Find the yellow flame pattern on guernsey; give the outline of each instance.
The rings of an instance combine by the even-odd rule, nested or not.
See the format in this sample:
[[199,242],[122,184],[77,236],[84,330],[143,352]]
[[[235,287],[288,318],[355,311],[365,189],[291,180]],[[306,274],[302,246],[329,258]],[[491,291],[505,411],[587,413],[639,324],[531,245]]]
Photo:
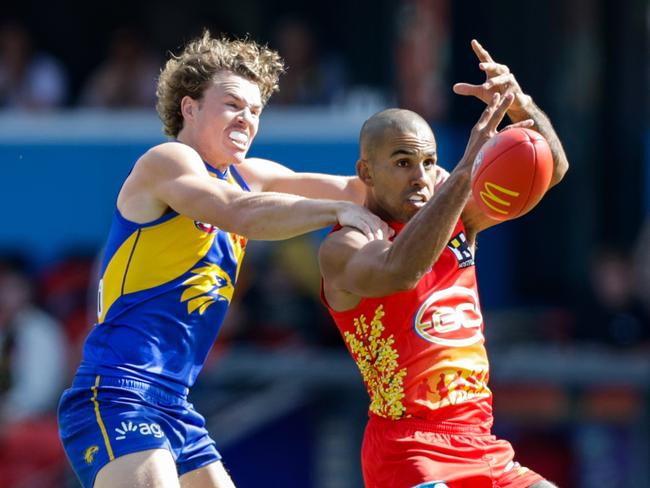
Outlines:
[[407,373],[406,368],[398,369],[399,365],[398,361],[399,355],[393,346],[395,341],[393,334],[385,338],[381,336],[385,328],[381,320],[384,316],[383,305],[379,305],[375,311],[373,319],[369,325],[364,314],[354,319],[355,333],[345,332],[344,337],[367,386],[371,398],[370,411],[384,418],[399,419],[404,415],[405,408],[401,400],[405,397],[403,381]]
[[187,302],[188,314],[192,313],[198,309],[199,314],[203,315],[207,308],[213,304],[218,300],[223,300],[229,303],[231,301],[234,291],[234,286],[230,277],[220,266],[210,263],[203,263],[206,265],[190,270],[195,275],[182,282],[189,287],[183,293],[181,297],[181,302]]

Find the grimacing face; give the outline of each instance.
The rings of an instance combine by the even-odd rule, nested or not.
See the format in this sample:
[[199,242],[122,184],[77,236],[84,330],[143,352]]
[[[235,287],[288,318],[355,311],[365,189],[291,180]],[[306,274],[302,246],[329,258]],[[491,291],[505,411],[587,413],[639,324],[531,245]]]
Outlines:
[[436,174],[437,154],[437,147],[435,139],[428,125],[418,124],[405,130],[387,130],[377,147],[371,152],[367,164],[371,179],[370,202],[371,210],[386,219],[406,223],[433,197]]
[[[192,101],[194,108],[191,124],[194,142],[199,152],[206,161],[215,166],[242,163],[258,131],[260,117],[263,107],[260,90],[256,83],[229,71],[222,71],[215,76],[212,86],[205,91],[201,99]],[[191,126],[186,119],[186,127]]]

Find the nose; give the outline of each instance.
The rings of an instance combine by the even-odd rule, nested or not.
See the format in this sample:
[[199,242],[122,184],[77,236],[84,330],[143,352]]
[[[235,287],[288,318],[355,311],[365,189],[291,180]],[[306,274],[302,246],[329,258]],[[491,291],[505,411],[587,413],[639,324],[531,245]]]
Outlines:
[[236,119],[238,123],[251,127],[253,124],[253,115],[250,109],[251,108],[245,107],[239,113]]
[[411,176],[411,186],[418,188],[423,188],[426,184],[426,172],[425,168],[423,164],[412,165],[413,170]]

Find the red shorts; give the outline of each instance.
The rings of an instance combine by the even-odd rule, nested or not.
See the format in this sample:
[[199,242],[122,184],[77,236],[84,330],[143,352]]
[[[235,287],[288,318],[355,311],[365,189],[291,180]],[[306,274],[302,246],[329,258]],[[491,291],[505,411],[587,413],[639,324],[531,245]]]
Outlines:
[[[411,488],[419,486],[442,488],[526,488],[543,479],[540,475],[514,462],[514,450],[508,441],[500,440],[490,434],[489,428],[454,424],[435,424],[424,421],[408,419],[393,421],[371,416],[366,428],[362,450],[363,474],[366,488]],[[436,480],[442,484],[435,485]]]

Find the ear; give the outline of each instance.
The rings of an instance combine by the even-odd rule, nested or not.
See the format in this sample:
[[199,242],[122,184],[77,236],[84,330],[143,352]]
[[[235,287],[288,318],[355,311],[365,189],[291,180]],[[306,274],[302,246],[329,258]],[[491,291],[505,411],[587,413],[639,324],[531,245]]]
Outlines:
[[193,119],[196,113],[198,106],[197,101],[193,99],[189,96],[185,96],[181,99],[180,106],[181,114],[185,120],[189,120]]
[[356,168],[357,174],[360,180],[367,186],[371,187],[373,186],[373,182],[370,167],[367,160],[359,159],[356,164]]

